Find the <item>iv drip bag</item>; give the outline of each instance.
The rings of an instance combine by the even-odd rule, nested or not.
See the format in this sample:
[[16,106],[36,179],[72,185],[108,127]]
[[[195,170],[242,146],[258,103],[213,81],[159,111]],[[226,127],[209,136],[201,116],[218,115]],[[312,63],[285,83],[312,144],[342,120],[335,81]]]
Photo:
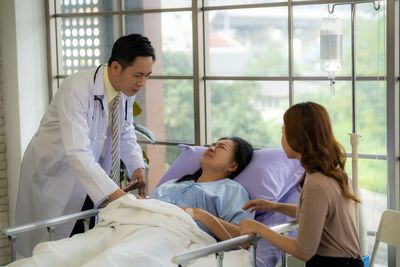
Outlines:
[[323,18],[321,22],[320,35],[320,65],[322,70],[328,72],[328,79],[334,80],[335,74],[341,70],[342,66],[342,53],[343,43],[342,22],[337,18],[331,17]]

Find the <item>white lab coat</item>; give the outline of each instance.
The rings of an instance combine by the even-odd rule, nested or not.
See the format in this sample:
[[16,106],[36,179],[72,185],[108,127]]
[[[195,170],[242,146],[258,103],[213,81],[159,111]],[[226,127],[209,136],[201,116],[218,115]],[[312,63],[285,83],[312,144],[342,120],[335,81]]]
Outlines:
[[[95,70],[85,71],[72,75],[63,82],[50,104],[46,113],[42,119],[40,126],[25,152],[22,163],[16,212],[16,225],[19,225],[81,211],[87,193],[95,204],[101,201],[119,187],[108,176],[111,166],[111,127],[108,127],[109,113],[105,92],[102,65],[95,76]],[[120,104],[120,148],[121,158],[127,166],[130,176],[135,169],[144,167],[142,152],[137,142],[133,123],[132,107],[135,97],[128,97],[122,93]],[[16,244],[17,252],[24,256],[30,256],[34,245],[41,241],[48,240],[48,234],[46,230],[38,230],[17,236]],[[56,227],[55,239],[69,237],[75,222],[71,222]],[[103,109],[99,100],[95,100],[95,96],[102,101]]]

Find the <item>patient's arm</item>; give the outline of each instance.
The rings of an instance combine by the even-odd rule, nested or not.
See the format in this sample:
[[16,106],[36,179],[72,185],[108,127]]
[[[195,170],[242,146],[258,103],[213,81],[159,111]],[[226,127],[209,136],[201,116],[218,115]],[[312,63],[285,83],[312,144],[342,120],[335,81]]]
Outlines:
[[235,237],[240,236],[240,229],[239,225],[236,225],[228,222],[216,217],[209,213],[201,209],[197,208],[193,208],[193,218],[195,221],[199,221],[206,227],[220,240],[226,240]]
[[296,217],[296,213],[297,205],[277,202],[265,200],[266,199],[258,199],[254,200],[250,200],[241,208],[244,210],[251,208],[250,212],[261,210],[279,212],[286,215],[294,218]]

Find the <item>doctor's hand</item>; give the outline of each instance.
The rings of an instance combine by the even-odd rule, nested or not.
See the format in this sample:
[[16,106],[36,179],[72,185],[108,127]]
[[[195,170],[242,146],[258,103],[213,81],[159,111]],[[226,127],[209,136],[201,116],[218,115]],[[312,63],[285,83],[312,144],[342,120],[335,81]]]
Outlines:
[[124,195],[127,193],[120,189],[117,189],[109,195],[107,197],[103,202],[99,204],[98,208],[103,208],[105,207],[114,200],[115,200]]
[[142,168],[138,168],[133,172],[130,183],[134,182],[136,179],[138,182],[138,184],[131,190],[138,188],[138,192],[141,197],[146,197],[145,192],[145,170]]
[[124,195],[126,195],[126,193],[120,189],[118,189],[116,190],[108,196],[108,199],[112,201],[115,200]]
[[255,200],[250,200],[241,208],[244,210],[251,208],[250,213],[258,210],[273,211],[277,208],[278,203],[276,202],[266,200],[262,199],[257,199]]

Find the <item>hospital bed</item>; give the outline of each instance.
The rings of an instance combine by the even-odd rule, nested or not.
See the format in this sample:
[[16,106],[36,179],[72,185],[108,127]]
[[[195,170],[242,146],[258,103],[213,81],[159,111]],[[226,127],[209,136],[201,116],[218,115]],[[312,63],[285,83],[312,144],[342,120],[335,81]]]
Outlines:
[[[296,203],[298,198],[298,193],[295,186],[303,170],[297,160],[289,160],[281,149],[263,149],[255,151],[251,164],[234,180],[243,185],[249,193],[251,199],[261,198],[289,203]],[[272,263],[267,266],[275,266],[278,258],[282,258],[282,266],[286,266],[286,254],[279,252],[256,235],[246,235],[178,254],[172,257],[172,262],[179,266],[188,266],[194,259],[211,254],[215,254],[217,259],[217,266],[222,266],[222,261],[224,257],[224,251],[234,248],[246,243],[250,243],[251,263],[256,267],[256,256],[265,255],[263,259],[267,261],[272,259]],[[18,234],[40,228],[47,228],[49,235],[49,240],[53,240],[55,228],[60,224],[79,219],[83,219],[86,231],[89,227],[89,218],[98,214],[99,209],[95,209],[74,214],[67,215],[34,223],[8,228],[3,231],[9,238],[11,246],[11,260],[14,261],[16,257],[14,248],[14,244]],[[179,145],[185,149],[161,179],[159,184],[188,173],[192,173],[199,168],[198,162],[205,147]],[[293,235],[293,231],[298,225],[287,217],[276,213],[260,212],[256,214],[256,220],[266,224],[279,233]],[[267,254],[274,249],[274,253]]]
[[[190,262],[199,258],[212,254],[216,255],[217,266],[223,266],[223,259],[224,251],[230,250],[244,244],[250,244],[251,262],[256,263],[256,251],[257,243],[261,237],[253,234],[248,235],[245,235],[200,248],[175,255],[171,260],[174,263],[178,266],[186,266],[190,265]],[[17,238],[18,234],[28,231],[46,228],[49,234],[49,240],[53,240],[53,233],[57,225],[64,223],[68,221],[75,221],[83,218],[86,232],[89,228],[89,221],[90,217],[98,215],[99,209],[93,209],[87,211],[61,216],[57,218],[40,221],[20,226],[8,228],[2,231],[6,235],[7,235],[10,241],[11,257],[11,261],[16,261],[16,256],[14,246],[15,239]],[[290,231],[297,228],[297,222],[291,222],[289,223],[285,223],[271,227],[271,229],[281,234],[286,234]],[[286,254],[283,253],[281,267],[286,266]]]

